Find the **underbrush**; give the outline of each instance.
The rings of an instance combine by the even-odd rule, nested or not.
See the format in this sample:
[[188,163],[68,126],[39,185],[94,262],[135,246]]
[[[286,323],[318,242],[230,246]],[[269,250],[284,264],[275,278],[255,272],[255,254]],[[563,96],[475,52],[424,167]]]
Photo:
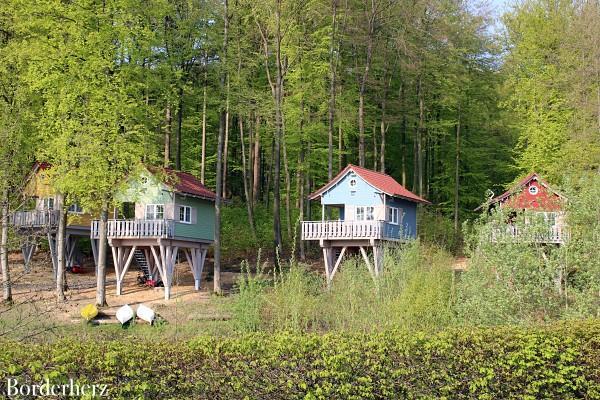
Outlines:
[[383,275],[374,281],[361,258],[351,257],[343,263],[330,288],[326,287],[324,278],[307,266],[293,260],[288,263],[281,263],[281,269],[268,274],[260,261],[252,268],[245,262],[243,269],[245,273],[238,283],[238,293],[232,298],[232,307],[235,325],[240,332],[265,331],[339,331],[362,332],[379,331],[392,328],[423,329],[435,330],[449,325],[452,320],[452,257],[440,248],[415,243],[385,248]]

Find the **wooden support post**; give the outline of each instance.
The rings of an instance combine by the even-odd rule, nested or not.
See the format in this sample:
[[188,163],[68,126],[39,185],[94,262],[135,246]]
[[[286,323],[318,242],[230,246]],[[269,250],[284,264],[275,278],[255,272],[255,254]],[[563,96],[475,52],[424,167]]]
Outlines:
[[70,235],[67,235],[66,242],[67,266],[68,268],[72,268],[74,264],[74,258],[75,254],[76,246],[78,242],[78,238]]
[[51,232],[48,232],[47,236],[48,238],[49,247],[50,251],[52,264],[53,268],[53,276],[56,281],[57,269],[58,262],[57,258],[57,254],[56,241]]
[[343,247],[340,254],[337,259],[334,266],[330,276],[330,280],[332,281],[340,265],[345,253],[347,249],[347,247]]
[[162,257],[157,252],[155,248],[155,246],[151,246],[150,248],[154,258],[155,263],[155,267],[158,271],[164,285],[165,280],[166,280],[164,271],[162,263]]
[[30,262],[31,260],[36,247],[36,243],[32,243],[28,240],[23,244],[21,249],[24,261],[24,269],[25,273],[31,272],[30,271]]
[[89,241],[91,241],[91,245],[94,262],[95,270],[97,274],[98,262],[98,239],[93,239],[93,238]]
[[329,286],[331,281],[330,274],[331,270],[330,265],[330,258],[331,248],[329,247],[323,247],[322,249],[323,251],[324,263],[326,275],[326,281],[328,288]]
[[373,250],[374,268],[375,276],[377,277],[381,276],[383,268],[383,256],[384,250],[381,246],[377,244],[373,246]]
[[363,246],[360,246],[360,250],[364,260],[370,273],[373,278],[375,278],[375,274],[372,266],[371,265],[369,258]]

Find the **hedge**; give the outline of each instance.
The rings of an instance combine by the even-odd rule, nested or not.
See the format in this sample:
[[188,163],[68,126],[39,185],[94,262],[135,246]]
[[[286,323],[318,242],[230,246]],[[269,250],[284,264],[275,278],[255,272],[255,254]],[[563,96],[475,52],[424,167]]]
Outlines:
[[83,343],[72,340],[43,344],[0,342],[0,393],[6,393],[8,377],[15,378],[20,383],[39,383],[47,378],[53,383],[65,383],[72,379],[79,383],[108,384],[109,398],[170,399],[298,399],[479,398],[483,399],[600,398],[600,320],[529,328],[471,328],[455,329],[433,334],[401,332],[389,332],[377,334],[261,334],[232,338],[201,337],[188,342],[164,341],[104,341]]

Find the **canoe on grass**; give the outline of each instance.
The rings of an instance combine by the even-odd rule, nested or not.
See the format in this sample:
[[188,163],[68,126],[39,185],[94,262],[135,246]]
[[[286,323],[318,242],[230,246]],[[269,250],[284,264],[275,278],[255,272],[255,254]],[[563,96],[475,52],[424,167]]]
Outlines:
[[117,310],[116,315],[117,320],[123,325],[132,320],[135,314],[134,315],[134,310],[127,304]]

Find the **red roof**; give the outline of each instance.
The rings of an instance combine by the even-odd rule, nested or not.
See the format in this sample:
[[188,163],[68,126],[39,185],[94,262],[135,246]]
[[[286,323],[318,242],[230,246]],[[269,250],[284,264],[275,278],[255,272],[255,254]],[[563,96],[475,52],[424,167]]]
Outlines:
[[537,180],[539,182],[544,186],[549,189],[557,195],[562,198],[564,198],[564,196],[552,189],[546,181],[541,178],[537,173],[533,172],[528,175],[508,190],[502,194],[490,200],[489,204],[492,204],[503,200],[514,194],[520,190],[533,180]]
[[167,176],[167,180],[165,183],[177,192],[212,200],[216,198],[216,194],[203,185],[195,176],[189,173],[168,168],[158,169],[158,171],[163,171]]
[[350,164],[341,171],[328,183],[324,186],[310,195],[309,199],[315,199],[319,197],[340,179],[345,176],[347,172],[351,170],[358,175],[369,184],[378,190],[391,196],[401,198],[420,203],[430,204],[430,202],[409,191],[399,183],[392,177],[384,173],[378,172]]

